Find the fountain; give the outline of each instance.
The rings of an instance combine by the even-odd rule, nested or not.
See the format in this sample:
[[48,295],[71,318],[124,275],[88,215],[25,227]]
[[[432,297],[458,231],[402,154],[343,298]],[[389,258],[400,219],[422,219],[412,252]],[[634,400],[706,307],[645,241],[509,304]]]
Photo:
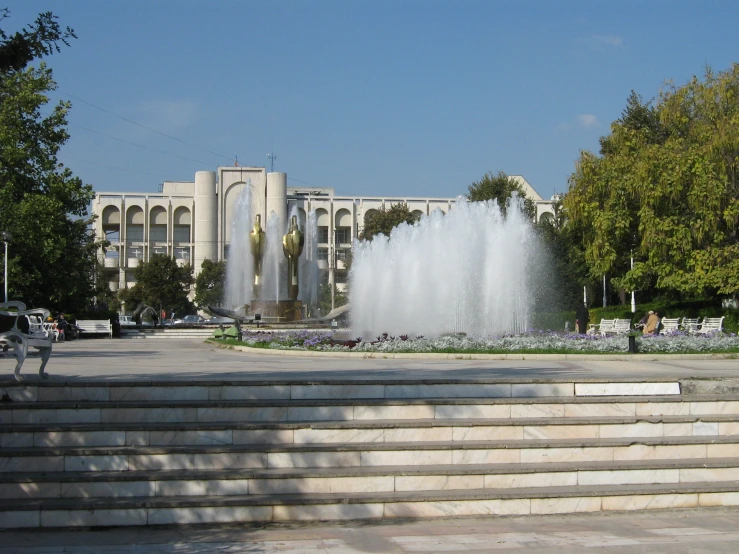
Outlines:
[[390,238],[381,235],[368,242],[355,244],[353,262],[349,278],[349,295],[352,331],[355,335],[371,338],[382,333],[432,336],[460,332],[475,336],[522,332],[528,329],[532,311],[532,280],[530,267],[535,239],[530,223],[520,210],[509,208],[507,217],[503,216],[496,203],[491,201],[470,203],[460,197],[455,208],[446,215],[437,210],[414,225],[402,224],[393,230]]
[[[227,271],[225,304],[230,313],[258,313],[264,318],[272,318],[276,321],[289,322],[304,319],[303,306],[316,303],[317,269],[315,214],[309,213],[305,226],[306,234],[299,228],[297,207],[292,210],[287,233],[283,236],[283,222],[273,211],[267,220],[266,230],[262,228],[261,214],[252,214],[251,187],[246,185],[235,202]],[[305,256],[301,256],[307,235],[309,248]]]

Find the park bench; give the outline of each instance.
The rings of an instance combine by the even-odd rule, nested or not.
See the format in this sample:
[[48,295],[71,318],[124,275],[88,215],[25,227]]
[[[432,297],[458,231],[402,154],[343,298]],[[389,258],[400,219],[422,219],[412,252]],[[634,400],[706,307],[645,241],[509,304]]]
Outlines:
[[700,326],[700,318],[693,318],[683,317],[681,324],[681,329],[689,333],[696,333]]
[[601,331],[601,334],[605,335],[612,334],[621,334],[628,333],[631,329],[631,321],[628,319],[614,319],[611,328],[606,330],[605,332]]
[[678,331],[679,328],[680,318],[662,318],[661,322],[662,326],[661,331],[665,333],[672,333]]
[[108,320],[78,320],[76,324],[80,331],[81,337],[96,334],[107,334],[111,339],[113,334],[112,327],[112,323]]
[[52,350],[52,339],[43,329],[43,322],[50,314],[48,310],[40,308],[27,310],[24,303],[17,301],[5,302],[0,304],[0,345],[5,353],[14,357],[17,361],[14,374],[16,380],[23,381],[20,372],[27,355],[30,346],[40,351],[41,361],[39,374],[43,379],[48,376],[44,371]]
[[601,319],[600,324],[590,324],[586,334],[594,334],[599,333],[604,335],[613,331],[614,325],[615,320],[611,319]]
[[699,334],[720,333],[722,330],[722,326],[724,317],[716,318],[711,318],[705,317],[703,321],[700,326],[695,332]]

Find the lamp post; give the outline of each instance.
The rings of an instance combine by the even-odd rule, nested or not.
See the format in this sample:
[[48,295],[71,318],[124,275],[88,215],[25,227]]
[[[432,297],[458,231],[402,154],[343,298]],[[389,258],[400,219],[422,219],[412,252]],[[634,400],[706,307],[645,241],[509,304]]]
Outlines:
[[3,231],[0,235],[4,243],[5,248],[4,251],[4,297],[6,304],[8,301],[8,243],[12,238],[11,233],[7,231]]
[[[631,295],[631,308],[632,314],[636,314],[636,310],[635,297],[634,291],[632,288]],[[631,253],[630,264],[630,269],[633,270],[634,263],[633,256],[633,249]]]

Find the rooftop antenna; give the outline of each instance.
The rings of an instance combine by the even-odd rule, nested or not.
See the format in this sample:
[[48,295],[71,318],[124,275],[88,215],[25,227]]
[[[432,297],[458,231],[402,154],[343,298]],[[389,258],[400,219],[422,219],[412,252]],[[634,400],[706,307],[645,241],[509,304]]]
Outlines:
[[272,152],[267,154],[266,154],[269,159],[270,157],[271,163],[270,172],[274,172],[274,162],[277,158],[277,156]]

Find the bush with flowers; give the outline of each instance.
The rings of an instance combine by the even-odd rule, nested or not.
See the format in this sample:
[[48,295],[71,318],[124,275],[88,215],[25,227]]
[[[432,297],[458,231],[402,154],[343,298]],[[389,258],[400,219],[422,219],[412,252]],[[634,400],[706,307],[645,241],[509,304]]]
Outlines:
[[[628,335],[606,337],[547,331],[530,331],[526,333],[484,337],[471,337],[464,334],[450,334],[432,338],[420,337],[382,335],[370,339],[358,338],[348,340],[339,334],[329,330],[306,330],[284,332],[268,331],[244,331],[241,341],[223,341],[232,344],[241,344],[254,347],[297,350],[312,350],[336,352],[397,353],[575,353],[602,354],[626,353],[628,349]],[[668,334],[653,336],[641,336],[637,338],[637,350],[641,353],[739,353],[739,336],[733,333],[718,333],[705,336],[676,332]]]

